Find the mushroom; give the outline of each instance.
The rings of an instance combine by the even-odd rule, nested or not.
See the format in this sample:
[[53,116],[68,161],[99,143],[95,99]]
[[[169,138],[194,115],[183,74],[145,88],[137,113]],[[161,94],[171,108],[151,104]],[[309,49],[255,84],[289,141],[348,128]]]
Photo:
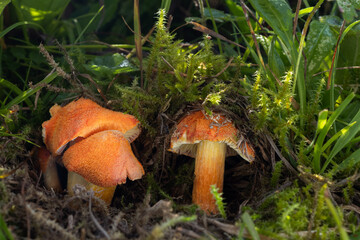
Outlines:
[[129,142],[120,131],[114,130],[108,130],[93,134],[93,135],[69,147],[64,153],[62,161],[69,172],[68,187],[69,192],[72,193],[74,184],[79,182],[88,189],[92,189],[98,197],[103,199],[108,204],[110,204],[117,184],[122,184],[126,182],[127,177],[131,180],[136,180],[141,178],[144,173],[143,167],[134,155]]
[[56,163],[54,159],[51,155],[49,151],[44,147],[42,147],[37,149],[36,155],[40,165],[40,168],[43,174],[44,178],[44,183],[47,189],[53,189],[55,192],[59,192],[63,190],[62,189],[59,178],[56,166]]
[[107,130],[118,130],[123,133],[125,138],[126,138],[131,142],[140,134],[139,121],[133,116],[119,112],[109,110],[88,99],[81,98],[63,107],[55,105],[50,109],[51,119],[42,123],[43,131],[43,140],[49,151],[54,155],[61,155],[69,142],[74,140],[78,137],[85,138],[95,133]]
[[[110,167],[111,169],[107,171],[114,171],[113,167],[110,163],[116,162],[117,165],[121,165],[127,169],[132,166],[137,171],[129,174],[129,178],[133,180],[140,178],[144,174],[144,170],[133,154],[131,159],[137,163],[132,165],[128,162],[120,163],[119,160],[124,154],[121,148],[131,149],[130,144],[140,133],[139,121],[133,116],[119,112],[112,111],[102,107],[88,99],[81,98],[63,107],[56,105],[50,108],[51,119],[42,123],[43,131],[43,139],[45,144],[53,156],[57,156],[65,153],[63,157],[63,162],[69,171],[68,182],[68,192],[73,193],[72,187],[77,183],[94,190],[96,195],[104,199],[109,205],[117,184],[127,181],[123,174],[121,180],[114,178],[112,183],[97,182],[103,176],[99,176],[95,183],[90,182],[96,179],[95,174],[104,175],[105,171],[104,167]],[[78,158],[77,162],[94,164],[95,167],[87,166],[90,170],[97,170],[102,166],[101,172],[92,172],[90,177],[83,173],[82,169],[77,169],[74,158]],[[100,188],[96,187],[97,183],[101,184]],[[89,184],[86,179],[91,179]],[[112,178],[119,175],[111,175]],[[143,173],[140,176],[139,172]]]
[[238,154],[250,163],[255,159],[254,151],[251,145],[247,143],[233,124],[231,120],[220,114],[216,113],[210,116],[201,111],[197,111],[191,113],[182,119],[178,124],[171,138],[171,145],[169,150],[176,153],[186,155],[191,157],[195,157],[195,177],[193,186],[192,201],[207,213],[219,213],[209,187],[214,184],[222,193],[223,185],[225,156],[232,156]]

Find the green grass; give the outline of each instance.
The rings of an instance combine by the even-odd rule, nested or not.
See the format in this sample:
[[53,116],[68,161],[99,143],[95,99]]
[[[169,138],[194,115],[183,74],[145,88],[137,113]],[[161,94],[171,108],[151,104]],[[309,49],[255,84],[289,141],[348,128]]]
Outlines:
[[14,238],[13,239],[12,235],[9,230],[6,223],[3,218],[1,214],[0,215],[0,239],[9,240],[13,240]]
[[[194,31],[182,22],[175,22],[176,30],[168,12],[175,1],[161,0],[160,11],[151,10],[154,3],[106,1],[100,6],[96,3],[84,3],[81,9],[76,1],[72,2],[75,11],[64,15],[68,1],[53,0],[41,6],[35,1],[6,1],[0,4],[0,70],[0,136],[28,149],[41,141],[40,124],[48,118],[48,110],[55,102],[62,103],[79,96],[89,96],[103,102],[107,107],[135,115],[141,122],[143,133],[140,154],[149,157],[148,189],[157,201],[165,198],[174,202],[176,209],[183,209],[171,195],[171,186],[191,185],[188,171],[180,176],[158,177],[164,172],[179,173],[174,168],[175,164],[165,168],[164,162],[173,161],[171,153],[166,152],[168,137],[176,120],[192,108],[201,108],[208,112],[222,110],[239,119],[237,123],[254,139],[258,164],[273,172],[261,178],[269,187],[263,191],[277,193],[263,198],[256,209],[249,208],[235,220],[240,227],[238,239],[243,239],[245,231],[254,239],[260,239],[262,235],[287,239],[302,239],[298,233],[310,230],[314,231],[313,238],[320,239],[328,230],[332,238],[351,239],[351,234],[359,231],[355,221],[336,205],[354,204],[350,192],[356,189],[351,179],[343,192],[333,187],[356,174],[359,164],[360,96],[346,85],[348,75],[340,74],[338,67],[343,59],[350,58],[343,44],[360,32],[356,15],[357,3],[344,8],[347,1],[326,2],[332,6],[328,11],[322,0],[311,5],[306,1],[297,9],[291,8],[286,0],[258,0],[240,1],[226,0],[221,7],[229,12],[213,8],[209,0],[199,1],[199,6],[192,9],[189,19],[197,22],[197,28],[212,35],[183,41],[179,35],[180,31]],[[148,239],[164,237],[164,232],[176,225],[196,221],[196,216],[184,216],[180,215],[157,224],[148,235]],[[225,204],[231,199],[223,199],[222,194],[211,188],[221,216],[225,220],[229,214]],[[272,150],[263,141],[264,134],[274,139],[280,152],[265,161],[262,157]],[[4,219],[0,216],[0,239],[12,239]],[[295,182],[296,178],[276,156],[281,155],[298,173],[301,182]],[[41,53],[52,53],[44,58],[37,52],[40,41],[45,45]],[[129,23],[125,24],[119,17],[118,11],[124,12]],[[291,181],[291,187],[281,188],[285,181]],[[334,191],[337,195],[336,202],[328,196]],[[4,14],[12,14],[4,26]],[[59,39],[59,46],[51,45],[53,39]],[[156,149],[149,149],[150,143],[157,143]],[[352,42],[354,50],[360,43]],[[344,11],[337,10],[340,5]]]

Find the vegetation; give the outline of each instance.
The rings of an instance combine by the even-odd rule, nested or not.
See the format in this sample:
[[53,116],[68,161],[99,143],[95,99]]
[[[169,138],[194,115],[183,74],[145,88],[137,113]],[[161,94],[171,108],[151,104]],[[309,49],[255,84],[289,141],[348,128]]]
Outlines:
[[[139,1],[69,1],[51,0],[46,4],[31,0],[5,0],[0,3],[0,228],[0,239],[65,237],[70,239],[117,238],[157,238],[276,239],[355,239],[360,232],[359,213],[360,119],[360,98],[358,89],[360,72],[360,38],[359,2],[354,0],[320,1],[253,0],[197,1],[156,1],[139,4]],[[49,108],[55,103],[64,104],[81,96],[89,98],[108,108],[132,114],[140,120],[143,132],[132,146],[147,174],[143,179],[118,186],[112,205],[109,209],[80,186],[75,197],[45,189],[35,154],[37,147],[42,146],[41,123],[49,119]],[[193,160],[184,156],[177,156],[167,151],[176,122],[193,109],[204,109],[208,114],[218,110],[230,118],[256,150],[256,162],[250,165],[237,156],[227,158],[223,194],[213,186],[211,190],[222,218],[208,216],[191,203],[191,193],[194,164]],[[66,171],[59,165],[59,174],[66,180]]]

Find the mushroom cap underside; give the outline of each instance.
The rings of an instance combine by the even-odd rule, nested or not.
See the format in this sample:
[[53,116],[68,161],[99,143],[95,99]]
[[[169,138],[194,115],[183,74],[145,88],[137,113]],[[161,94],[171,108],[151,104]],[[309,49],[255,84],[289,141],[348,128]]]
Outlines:
[[194,158],[196,154],[197,144],[204,140],[216,142],[222,142],[227,144],[228,148],[226,156],[233,156],[238,154],[247,161],[252,162],[255,156],[253,148],[244,138],[235,127],[230,119],[227,118],[223,115],[214,112],[212,116],[207,115],[202,111],[198,111],[191,113],[182,119],[178,124],[171,138],[170,151],[180,154],[183,154]]
[[134,155],[131,149],[130,143],[123,136],[121,132],[114,130],[107,130],[94,134],[87,138],[73,145],[66,150],[63,156],[63,161],[64,165],[69,171],[77,173],[93,184],[103,187],[108,187],[120,184],[125,183],[127,178],[131,180],[136,180],[142,178],[144,170],[141,164]]
[[74,101],[63,107],[55,105],[50,109],[51,119],[42,123],[44,142],[51,153],[55,155],[59,155],[62,153],[69,142],[79,137],[85,138],[95,133],[107,130],[117,130],[123,133],[125,138],[131,143],[140,133],[139,121],[134,116],[110,110],[102,107],[96,103],[88,99],[81,98],[76,101]]

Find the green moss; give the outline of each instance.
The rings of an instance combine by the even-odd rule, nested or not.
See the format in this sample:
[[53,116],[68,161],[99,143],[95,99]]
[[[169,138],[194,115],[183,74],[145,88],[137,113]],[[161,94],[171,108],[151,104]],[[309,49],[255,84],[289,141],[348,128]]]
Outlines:
[[271,180],[270,181],[270,185],[274,188],[276,187],[279,182],[279,180],[281,176],[282,168],[283,164],[282,161],[277,161],[279,162],[276,162],[274,170],[272,174]]
[[[265,200],[256,211],[257,212],[252,214],[252,218],[256,225],[259,232],[268,236],[276,234],[281,234],[286,236],[286,239],[308,239],[308,227],[311,226],[310,237],[312,239],[338,239],[336,224],[325,202],[326,185],[317,190],[315,199],[310,191],[316,191],[311,185],[300,188],[295,182],[295,185],[273,195]],[[347,219],[351,220],[349,216]]]
[[211,185],[211,192],[214,198],[215,198],[215,202],[219,211],[220,215],[225,219],[226,219],[226,214],[225,210],[226,204],[224,201],[224,197],[223,199],[222,195],[221,191],[220,193],[218,188],[216,188],[216,185]]
[[353,182],[352,181],[348,181],[346,187],[345,187],[341,190],[343,190],[343,196],[346,203],[348,204],[350,203],[352,198],[353,198],[354,194]]
[[176,113],[182,108],[188,104],[194,104],[201,103],[205,106],[215,105],[220,103],[226,87],[224,80],[228,77],[228,73],[223,71],[226,65],[225,58],[221,55],[214,54],[212,40],[206,35],[202,41],[195,45],[184,44],[179,40],[175,42],[174,37],[168,30],[166,26],[166,15],[164,10],[158,11],[158,20],[155,26],[155,34],[149,38],[151,44],[148,56],[144,60],[144,88],[139,87],[138,79],[130,86],[127,84],[113,83],[117,94],[111,97],[122,100],[117,103],[117,107],[136,116],[140,121],[143,127],[153,136],[159,133],[161,121],[159,115],[165,113],[170,117]]
[[253,117],[256,124],[256,129],[260,130],[269,129],[279,141],[280,144],[286,152],[288,149],[288,138],[290,130],[297,131],[297,126],[299,115],[293,108],[293,95],[291,90],[292,88],[293,77],[292,72],[288,72],[283,78],[280,85],[279,83],[276,90],[272,90],[268,85],[268,81],[264,80],[265,78],[259,73],[256,74],[254,83],[250,93],[251,97],[251,104],[253,109],[255,109]]

